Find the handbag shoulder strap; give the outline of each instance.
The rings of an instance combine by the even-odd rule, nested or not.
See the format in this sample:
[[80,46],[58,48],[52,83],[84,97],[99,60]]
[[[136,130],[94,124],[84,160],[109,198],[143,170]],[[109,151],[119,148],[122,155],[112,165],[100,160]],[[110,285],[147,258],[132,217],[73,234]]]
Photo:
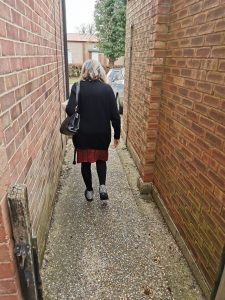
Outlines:
[[75,108],[78,108],[79,99],[80,87],[80,81],[79,81],[76,86],[76,97]]

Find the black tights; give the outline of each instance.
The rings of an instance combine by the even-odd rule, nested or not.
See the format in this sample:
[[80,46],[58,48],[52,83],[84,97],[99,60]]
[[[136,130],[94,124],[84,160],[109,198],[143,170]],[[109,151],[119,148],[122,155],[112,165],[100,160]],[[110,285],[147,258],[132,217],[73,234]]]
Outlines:
[[[91,163],[87,162],[83,162],[82,164],[81,162],[81,171],[85,185],[86,185],[87,190],[92,190],[92,178],[91,167]],[[100,185],[105,185],[106,179],[106,173],[107,169],[106,165],[106,161],[105,161],[100,160],[96,161],[96,167]]]

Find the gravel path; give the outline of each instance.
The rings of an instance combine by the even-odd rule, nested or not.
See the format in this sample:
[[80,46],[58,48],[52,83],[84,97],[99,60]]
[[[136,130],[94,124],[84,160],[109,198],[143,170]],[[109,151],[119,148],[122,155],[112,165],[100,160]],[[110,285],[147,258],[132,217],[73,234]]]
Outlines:
[[[107,186],[110,198],[108,205],[103,207],[99,199],[95,165],[92,166],[95,198],[91,204],[84,199],[84,186],[80,173],[80,165],[72,166],[72,146],[70,141],[67,147],[50,231],[42,271],[45,300],[77,299],[114,300],[124,299],[135,300],[149,299],[162,300],[203,300],[204,298],[175,242],[168,230],[154,202],[148,202],[140,198],[138,191],[131,181],[136,182],[137,172],[129,157],[127,151],[121,146],[118,151],[111,149],[108,167]],[[119,158],[118,153],[124,160],[124,169]],[[126,171],[131,184],[130,186],[124,171]]]

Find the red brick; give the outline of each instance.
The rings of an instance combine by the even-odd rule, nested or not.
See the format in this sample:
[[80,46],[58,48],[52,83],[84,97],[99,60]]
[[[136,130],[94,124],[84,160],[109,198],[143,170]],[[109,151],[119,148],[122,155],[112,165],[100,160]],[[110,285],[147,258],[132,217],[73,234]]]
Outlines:
[[195,111],[196,111],[204,115],[207,115],[208,114],[208,110],[206,106],[199,103],[195,103],[194,107]]
[[207,70],[217,70],[218,62],[218,60],[216,59],[212,59],[206,58],[208,59],[202,59],[201,62],[201,68]]
[[2,56],[11,56],[15,55],[14,44],[12,41],[4,40],[1,41],[2,52]]
[[5,78],[4,77],[0,77],[0,94],[4,93],[6,89],[5,84]]
[[22,67],[21,58],[15,57],[11,57],[10,60],[10,67],[12,71],[12,72],[17,71],[23,70],[22,69]]
[[213,47],[212,52],[212,56],[214,57],[221,58],[225,58],[225,47],[221,46],[219,47]]
[[208,93],[211,93],[212,89],[212,84],[205,82],[198,82],[197,85],[197,89],[200,91]]
[[15,154],[15,149],[16,151],[15,147],[15,143],[13,139],[12,142],[6,147],[6,151],[8,160],[10,160],[13,155]]
[[193,74],[192,78],[197,80],[198,81],[206,81],[206,71],[204,70],[193,70]]
[[213,82],[217,83],[222,84],[225,82],[225,78],[224,74],[223,74],[219,72],[208,72],[207,77],[207,81]]
[[211,33],[215,30],[214,29],[215,23],[213,22],[209,23],[208,23],[198,26],[198,33],[199,35]]
[[180,20],[182,18],[188,16],[188,12],[187,8],[182,9],[180,12],[179,10],[178,16]]
[[25,55],[25,51],[24,44],[20,43],[14,43],[15,55],[19,56],[23,56]]
[[205,137],[207,142],[213,146],[218,147],[216,148],[221,148],[223,143],[223,140],[215,135],[215,134],[208,132],[206,132],[206,136]]
[[194,24],[197,25],[205,23],[206,19],[206,13],[200,13],[202,14],[197,14],[197,16],[194,16]]
[[12,15],[12,23],[18,25],[20,28],[22,25],[22,19],[21,14],[14,10],[11,11]]
[[25,6],[21,0],[16,0],[16,7],[18,12],[24,15],[25,15]]
[[218,107],[220,105],[220,101],[219,98],[209,95],[205,94],[203,98],[203,102],[208,105],[214,107]]
[[[8,239],[8,237],[5,231],[5,228],[4,227],[0,225],[0,243],[6,242]],[[0,224],[2,224],[1,222]]]
[[198,122],[199,118],[199,115],[194,112],[195,111],[187,110],[186,115],[189,119],[193,121]]
[[23,29],[19,29],[19,40],[23,42],[26,42],[28,39],[28,35],[27,31]]
[[30,19],[26,18],[28,17],[24,17],[22,18],[23,22],[23,28],[29,31],[31,30],[31,24]]
[[0,2],[0,14],[1,18],[5,19],[6,20],[11,21],[11,17],[10,8],[6,5],[4,3]]
[[19,128],[18,121],[16,121],[11,125],[13,126],[8,127],[5,131],[5,139],[7,144],[14,138],[19,131]]
[[193,106],[193,101],[183,98],[182,100],[182,104],[187,107],[190,108],[194,107]]
[[17,101],[18,101],[24,97],[26,92],[25,89],[25,87],[23,86],[19,88],[15,91],[15,96]]
[[222,125],[217,125],[216,130],[216,135],[217,133],[220,137],[221,136],[225,138],[225,127],[221,126]]
[[199,2],[194,4],[190,6],[189,7],[189,15],[194,15],[198,13],[202,10],[202,4],[203,3]]
[[193,57],[194,55],[194,49],[190,48],[185,48],[187,49],[183,49],[183,56],[186,57]]
[[191,79],[185,79],[184,82],[184,86],[190,87],[191,88],[195,88],[196,84],[196,81],[195,81]]
[[181,26],[182,28],[189,27],[193,25],[193,17],[188,17],[186,18],[181,21]]
[[2,127],[3,130],[7,128],[11,123],[10,113],[8,112],[4,113],[3,113],[0,118],[1,123]]
[[215,121],[221,124],[221,125],[225,125],[225,112],[220,111],[212,108],[212,109],[209,110],[209,117],[213,119]]
[[198,29],[195,25],[194,27],[187,28],[186,31],[186,36],[196,36],[197,34]]
[[225,154],[219,150],[217,149],[213,149],[212,154],[215,160],[216,160],[225,166]]
[[208,161],[208,165],[211,170],[218,174],[220,173],[218,173],[219,171],[219,165],[217,161],[210,157],[209,157]]
[[22,112],[22,108],[21,103],[18,103],[10,109],[11,119],[13,122],[17,117],[18,119],[18,117]]
[[222,177],[218,175],[218,174],[211,170],[208,170],[207,174],[208,176],[211,180],[212,181],[220,188],[223,190],[225,189],[225,177]]
[[188,94],[188,98],[190,98],[194,100],[196,102],[200,102],[202,98],[202,93],[196,91],[192,91],[190,90]]
[[14,92],[9,92],[11,93],[5,94],[4,95],[0,97],[1,107],[1,111],[3,112],[13,105],[15,102]]
[[192,71],[193,70],[187,69],[182,69],[181,71],[181,75],[185,77],[191,77]]
[[13,75],[6,76],[5,79],[6,89],[9,90],[17,86],[18,85],[18,81],[17,76],[16,74],[11,74]]
[[195,135],[203,136],[205,131],[204,130],[203,128],[196,124],[197,123],[192,122],[192,124],[191,129],[197,134]]
[[219,95],[218,96],[224,97],[225,93],[225,86],[217,85],[214,86],[214,91],[215,95]]
[[18,76],[19,84],[21,85],[27,82],[28,80],[27,71],[23,71],[19,73]]
[[215,1],[208,0],[204,0],[204,2],[202,8],[204,10],[206,10],[210,8],[215,7],[219,5],[219,0],[213,0]]
[[204,41],[204,38],[201,36],[197,36],[199,37],[195,37],[191,39],[191,44],[192,46],[196,46],[203,45]]
[[193,162],[195,166],[200,172],[204,173],[206,171],[206,167],[204,163],[202,161],[195,157],[193,160]]
[[0,263],[0,279],[4,279],[11,278],[15,276],[15,268],[14,263],[10,262],[12,263]]
[[223,44],[224,39],[223,35],[219,34],[221,33],[215,33],[217,34],[213,33],[215,34],[210,34],[206,36],[205,40],[205,44],[208,45],[219,45]]
[[14,40],[18,40],[19,36],[18,28],[11,24],[6,23],[8,24],[6,24],[7,38]]
[[211,120],[203,116],[200,116],[199,123],[201,125],[204,127],[205,127],[211,130],[212,131],[214,131],[215,127],[215,123]]
[[1,20],[0,21],[0,37],[6,37],[6,22]]
[[215,22],[215,32],[222,31],[224,31],[225,29],[225,20],[224,19],[220,19],[222,20],[217,20],[219,21]]
[[220,6],[214,9],[209,11],[207,15],[207,21],[215,20],[220,18],[225,17],[225,6],[220,5]]
[[196,50],[196,56],[199,57],[209,57],[211,52],[211,48],[207,47],[202,47]]
[[13,7],[15,7],[15,0],[5,0],[3,1]]
[[206,139],[196,138],[196,145],[200,147],[203,151],[208,151],[210,149],[209,144],[204,140]]
[[15,283],[15,280],[9,279],[7,280],[0,280],[0,295],[3,294],[11,294],[16,292],[17,291]]
[[225,223],[225,219],[223,214],[221,215],[216,212],[218,211],[212,210],[211,215],[212,213],[212,216],[217,224],[223,231],[224,233]]
[[1,244],[0,245],[0,263],[3,262],[8,262],[12,261],[11,251],[9,247],[9,244],[3,244],[5,243]]
[[220,60],[218,70],[221,71],[225,71],[225,60]]
[[0,75],[8,73],[12,73],[10,72],[12,71],[9,58],[0,58]]

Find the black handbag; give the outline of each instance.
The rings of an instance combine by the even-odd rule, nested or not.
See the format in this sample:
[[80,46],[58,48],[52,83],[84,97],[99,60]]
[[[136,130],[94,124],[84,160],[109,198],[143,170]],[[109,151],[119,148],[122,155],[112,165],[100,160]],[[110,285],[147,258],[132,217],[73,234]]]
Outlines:
[[79,81],[76,87],[76,95],[75,110],[74,114],[71,116],[67,116],[65,120],[61,123],[60,129],[60,133],[62,134],[71,136],[72,135],[76,135],[78,132],[80,124],[80,115],[78,112],[78,101],[80,89],[80,83]]

